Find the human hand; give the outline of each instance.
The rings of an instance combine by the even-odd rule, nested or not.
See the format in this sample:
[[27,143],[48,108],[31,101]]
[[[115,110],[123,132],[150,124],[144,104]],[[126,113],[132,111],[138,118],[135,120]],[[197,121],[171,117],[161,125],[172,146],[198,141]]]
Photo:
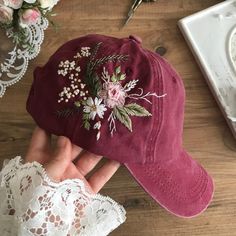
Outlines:
[[102,157],[83,150],[79,147],[71,143],[69,139],[63,136],[58,137],[57,142],[57,146],[53,148],[51,140],[51,135],[45,131],[38,127],[37,126],[33,133],[29,148],[25,158],[25,162],[31,162],[36,161],[40,163],[45,169],[49,177],[54,181],[59,182],[67,179],[71,179],[78,178],[84,181],[85,185],[89,188],[92,193],[97,193],[114,174],[116,172],[120,165],[118,162],[111,160],[107,160],[107,162],[90,177],[86,180],[86,175],[93,169],[102,158]]

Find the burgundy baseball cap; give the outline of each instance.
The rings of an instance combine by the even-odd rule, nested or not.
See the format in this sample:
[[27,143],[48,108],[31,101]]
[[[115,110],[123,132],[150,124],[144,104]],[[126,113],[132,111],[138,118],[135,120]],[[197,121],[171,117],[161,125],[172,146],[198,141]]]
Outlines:
[[83,37],[67,42],[52,55],[45,66],[36,68],[34,72],[34,79],[27,102],[27,109],[39,126],[52,134],[66,136],[75,144],[91,152],[123,163],[142,187],[162,206],[173,214],[183,217],[193,217],[205,210],[213,197],[213,180],[207,173],[182,147],[182,139],[185,93],[183,83],[179,76],[166,60],[154,53],[142,48],[140,38],[132,36],[121,39],[99,35],[88,35]]

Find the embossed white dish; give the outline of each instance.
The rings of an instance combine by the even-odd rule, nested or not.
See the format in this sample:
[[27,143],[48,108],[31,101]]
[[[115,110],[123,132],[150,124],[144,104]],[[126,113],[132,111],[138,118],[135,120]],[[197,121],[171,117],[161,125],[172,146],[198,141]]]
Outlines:
[[225,117],[236,139],[236,0],[228,0],[180,20],[178,24],[199,65]]

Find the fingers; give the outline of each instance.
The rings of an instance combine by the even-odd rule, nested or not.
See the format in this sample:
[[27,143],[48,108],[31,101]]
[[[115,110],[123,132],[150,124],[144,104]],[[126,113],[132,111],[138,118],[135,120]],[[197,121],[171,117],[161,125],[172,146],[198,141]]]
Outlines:
[[[57,143],[56,152],[52,155],[51,144],[51,136],[45,131],[38,127],[37,126],[33,133],[28,152],[26,156],[26,161],[31,162],[36,161],[44,165],[48,175],[54,180],[58,182],[68,178],[72,179],[77,178],[82,179],[92,192],[97,193],[116,172],[120,165],[118,162],[111,160],[108,161],[90,177],[87,182],[85,177],[98,163],[102,158],[102,157],[83,150],[79,147],[71,143],[71,142],[68,138],[61,136],[58,138]],[[79,155],[79,158],[75,165],[72,161],[76,159]]]
[[91,153],[87,151],[83,151],[80,156],[79,160],[76,162],[76,166],[80,173],[84,176],[86,176],[97,164],[102,158],[102,156],[99,156]]
[[78,171],[75,165],[71,162],[67,168],[62,178],[63,180],[68,179],[74,179],[78,178],[82,180],[87,182],[83,175],[80,173]]
[[113,160],[110,160],[108,161],[88,179],[88,182],[92,189],[95,193],[99,192],[102,187],[107,183],[109,179],[113,176],[120,166],[120,162],[119,164],[118,162]]
[[90,193],[94,193],[94,192],[91,188],[91,187],[84,176],[80,173],[75,165],[71,162],[67,169],[66,170],[64,176],[63,175],[62,180],[71,179],[78,179],[82,180],[89,191]]
[[43,164],[42,161],[43,161],[41,155],[40,156],[41,152],[49,151],[48,150],[50,149],[51,139],[51,135],[42,129],[38,127],[36,127],[32,135],[32,136],[27,154],[25,160],[26,158],[26,162],[38,161],[39,162]]
[[61,181],[61,179],[64,173],[68,167],[71,162],[72,145],[69,139],[65,137],[61,136],[60,136],[57,141],[57,147],[54,156],[52,156],[52,160],[46,164],[45,163],[45,168],[49,176],[55,181]]
[[77,158],[80,153],[81,153],[82,149],[82,148],[76,145],[72,144],[72,154],[71,159],[72,161]]
[[30,148],[33,149],[38,149],[43,150],[50,147],[51,135],[44,130],[38,127],[36,127],[34,131],[31,139]]

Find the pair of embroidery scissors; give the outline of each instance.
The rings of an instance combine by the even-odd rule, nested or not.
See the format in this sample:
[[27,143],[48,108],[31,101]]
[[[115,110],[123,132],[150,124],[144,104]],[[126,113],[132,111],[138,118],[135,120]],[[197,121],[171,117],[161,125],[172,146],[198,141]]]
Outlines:
[[133,16],[138,7],[142,4],[143,0],[134,0],[134,1],[128,13],[126,20],[124,24],[124,26],[126,26]]
[[129,11],[125,22],[123,27],[126,26],[133,16],[138,7],[144,2],[154,2],[157,0],[134,0],[134,1]]

